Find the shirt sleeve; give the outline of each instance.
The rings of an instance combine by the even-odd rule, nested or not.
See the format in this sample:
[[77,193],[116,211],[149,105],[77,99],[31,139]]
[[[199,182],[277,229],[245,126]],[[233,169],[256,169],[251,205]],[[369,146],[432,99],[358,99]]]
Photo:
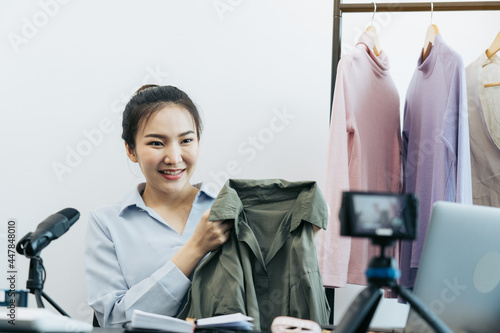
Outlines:
[[472,204],[472,190],[471,171],[470,148],[469,126],[468,115],[468,108],[466,84],[465,71],[463,64],[461,64],[459,75],[459,85],[458,89],[459,111],[458,138],[458,159],[457,163],[456,192],[456,202],[468,204]]
[[[87,233],[85,255],[87,294],[89,304],[94,310],[101,327],[120,327],[125,322],[130,320],[134,309],[139,309],[144,311],[166,315],[175,316],[191,284],[190,280],[170,260],[149,276],[134,285],[129,285],[121,269],[117,251],[120,246],[135,246],[131,244],[122,244],[117,240],[113,240],[112,234],[101,219],[91,212]],[[137,262],[137,271],[141,270],[141,262]]]
[[446,109],[443,131],[443,138],[449,150],[454,161],[454,182],[453,187],[455,191],[455,202],[467,204],[472,204],[471,166],[470,157],[469,127],[468,116],[467,94],[465,76],[465,70],[461,58],[458,58],[458,63],[454,69],[450,87]]
[[327,155],[326,186],[325,197],[329,210],[328,229],[319,231],[317,240],[318,258],[324,286],[329,287],[346,287],[348,267],[350,255],[351,241],[349,237],[340,236],[340,221],[338,215],[341,203],[342,191],[349,191],[349,165],[348,136],[351,124],[348,114],[349,110],[349,101],[347,97],[345,77],[351,64],[346,57],[339,62],[332,108],[328,150]]

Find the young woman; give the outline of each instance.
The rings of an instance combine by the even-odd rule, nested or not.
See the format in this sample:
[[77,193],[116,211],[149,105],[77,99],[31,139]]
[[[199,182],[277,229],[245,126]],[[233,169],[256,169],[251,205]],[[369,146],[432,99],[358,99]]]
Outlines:
[[140,166],[146,180],[117,203],[105,205],[90,213],[85,255],[87,289],[89,305],[93,308],[100,325],[104,327],[120,326],[130,319],[134,309],[173,316],[178,313],[190,285],[189,277],[199,263],[207,254],[227,241],[233,224],[222,221],[208,221],[209,210],[215,198],[209,194],[199,185],[191,185],[190,180],[197,164],[202,123],[197,108],[186,93],[172,86],[147,85],[140,88],[126,105],[123,116],[122,133],[128,157]]

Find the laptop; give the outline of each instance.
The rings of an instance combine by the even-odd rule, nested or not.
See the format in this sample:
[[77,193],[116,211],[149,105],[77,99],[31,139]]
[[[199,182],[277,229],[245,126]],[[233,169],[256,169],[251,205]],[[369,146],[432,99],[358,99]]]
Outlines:
[[[413,292],[432,311],[454,332],[500,332],[500,208],[444,202],[436,202],[433,207],[431,217]],[[410,311],[404,332],[433,332],[417,313]]]

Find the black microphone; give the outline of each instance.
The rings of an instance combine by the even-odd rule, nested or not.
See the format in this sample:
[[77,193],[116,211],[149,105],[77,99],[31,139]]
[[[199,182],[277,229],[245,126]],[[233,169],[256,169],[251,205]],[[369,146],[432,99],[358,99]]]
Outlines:
[[66,208],[52,215],[51,215],[38,225],[34,233],[29,233],[20,240],[16,248],[18,253],[31,257],[38,255],[42,249],[46,247],[52,240],[56,239],[62,235],[77,221],[81,214],[76,209],[70,208]]

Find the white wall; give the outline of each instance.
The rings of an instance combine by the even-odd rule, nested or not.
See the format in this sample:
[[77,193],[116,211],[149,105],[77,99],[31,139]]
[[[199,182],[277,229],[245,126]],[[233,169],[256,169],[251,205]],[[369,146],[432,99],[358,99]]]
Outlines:
[[[144,83],[172,84],[186,91],[200,108],[204,116],[206,130],[202,140],[202,151],[195,181],[206,180],[214,188],[222,185],[226,178],[277,178],[323,182],[329,115],[332,3],[326,0],[306,1],[274,0],[122,1],[74,1],[52,0],[22,1],[0,1],[0,93],[1,99],[0,136],[0,214],[1,228],[0,288],[8,288],[6,248],[7,221],[16,218],[18,240],[48,216],[66,207],[74,207],[81,212],[80,220],[61,238],[52,242],[42,253],[47,273],[45,292],[75,318],[90,320],[92,311],[87,307],[82,253],[89,211],[104,203],[118,200],[142,179],[138,168],[127,160],[121,138],[121,111],[133,92]],[[17,255],[17,287],[25,289],[29,260]],[[64,169],[54,170],[54,165]]]
[[[333,0],[211,0],[85,1],[52,0],[20,1],[0,1],[0,116],[0,148],[2,152],[0,167],[0,239],[3,249],[6,243],[7,220],[16,218],[18,240],[49,215],[67,206],[80,210],[81,218],[64,236],[50,244],[42,253],[47,273],[45,291],[71,315],[89,321],[92,313],[86,304],[82,251],[88,212],[103,203],[118,200],[134,185],[142,180],[139,169],[127,160],[121,138],[121,112],[130,95],[143,83],[173,84],[186,91],[199,106],[204,116],[206,130],[202,140],[202,151],[195,181],[204,180],[216,188],[229,176],[233,178],[282,178],[290,180],[316,180],[323,187],[330,101],[331,43]],[[391,59],[393,76],[403,100],[421,48],[430,16],[424,13],[379,13],[374,17],[379,29],[382,46]],[[467,64],[487,48],[500,28],[499,13],[436,13],[434,19],[446,41],[462,54]],[[344,14],[343,50],[348,51],[371,20],[371,14]],[[336,319],[340,319],[358,287],[337,290]],[[393,309],[403,314],[395,316],[397,320],[404,318],[404,309],[388,302],[375,320],[382,323],[391,322]],[[29,260],[17,255],[17,286],[24,289],[27,277]],[[4,255],[0,260],[0,289],[9,287],[5,278],[7,259]],[[54,170],[54,165],[66,168],[64,172]]]

